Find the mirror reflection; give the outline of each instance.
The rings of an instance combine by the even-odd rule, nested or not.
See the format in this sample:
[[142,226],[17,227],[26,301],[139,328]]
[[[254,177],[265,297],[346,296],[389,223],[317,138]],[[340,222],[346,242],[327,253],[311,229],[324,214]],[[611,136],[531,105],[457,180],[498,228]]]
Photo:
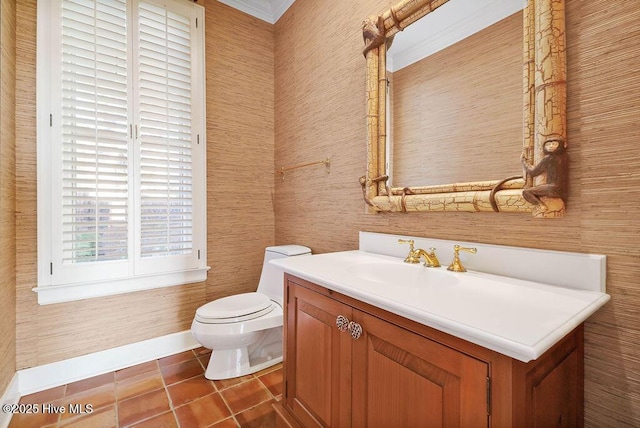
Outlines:
[[520,157],[522,136],[522,2],[510,0],[452,0],[387,40],[387,170],[391,178],[389,184],[395,187],[421,186],[489,180],[498,180],[523,173],[515,160]]

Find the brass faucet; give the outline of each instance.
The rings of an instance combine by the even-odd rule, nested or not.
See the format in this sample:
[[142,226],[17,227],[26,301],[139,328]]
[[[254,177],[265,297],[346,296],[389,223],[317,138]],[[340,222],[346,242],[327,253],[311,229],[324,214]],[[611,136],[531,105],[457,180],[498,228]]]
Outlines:
[[417,250],[419,256],[417,257],[424,257],[425,260],[424,265],[427,267],[440,267],[441,265],[435,253],[435,248],[431,247],[429,252],[426,251],[421,249]]
[[431,247],[429,252],[422,249],[414,249],[414,245],[415,241],[411,239],[410,240],[398,239],[398,243],[409,244],[410,246],[409,253],[403,262],[415,264],[420,262],[420,258],[422,257],[426,260],[424,264],[426,267],[440,267],[441,265],[435,253],[435,248]]
[[454,258],[451,264],[447,269],[454,272],[466,272],[466,270],[462,264],[459,257],[459,251],[463,251],[472,253],[476,254],[477,250],[476,248],[461,247],[461,246],[456,244],[454,247]]

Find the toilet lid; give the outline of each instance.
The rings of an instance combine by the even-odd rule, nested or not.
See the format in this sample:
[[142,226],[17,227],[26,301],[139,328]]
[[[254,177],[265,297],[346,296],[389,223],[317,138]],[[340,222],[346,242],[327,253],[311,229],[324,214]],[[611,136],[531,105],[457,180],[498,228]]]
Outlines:
[[251,292],[225,297],[206,304],[197,309],[196,314],[196,319],[201,322],[207,322],[211,323],[222,322],[238,322],[251,319],[256,318],[272,311],[274,307],[274,303],[266,295],[255,292]]

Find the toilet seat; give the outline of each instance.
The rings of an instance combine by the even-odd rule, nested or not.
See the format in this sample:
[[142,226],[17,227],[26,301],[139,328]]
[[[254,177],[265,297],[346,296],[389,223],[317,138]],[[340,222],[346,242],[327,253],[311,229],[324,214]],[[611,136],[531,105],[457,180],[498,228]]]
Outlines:
[[253,292],[249,292],[225,297],[206,304],[197,309],[195,319],[196,321],[207,324],[235,323],[249,320],[257,318],[269,313],[274,309],[276,304],[267,296],[261,293]]

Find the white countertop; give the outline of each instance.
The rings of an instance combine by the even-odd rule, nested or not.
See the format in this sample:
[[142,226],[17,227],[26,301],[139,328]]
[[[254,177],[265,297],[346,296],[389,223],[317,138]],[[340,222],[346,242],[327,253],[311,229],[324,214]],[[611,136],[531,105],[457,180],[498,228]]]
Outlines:
[[611,299],[606,293],[573,289],[472,271],[457,273],[447,271],[445,267],[435,268],[406,264],[399,258],[360,251],[347,251],[273,260],[269,262],[288,273],[404,317],[522,361],[527,362],[536,359]]

